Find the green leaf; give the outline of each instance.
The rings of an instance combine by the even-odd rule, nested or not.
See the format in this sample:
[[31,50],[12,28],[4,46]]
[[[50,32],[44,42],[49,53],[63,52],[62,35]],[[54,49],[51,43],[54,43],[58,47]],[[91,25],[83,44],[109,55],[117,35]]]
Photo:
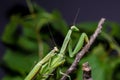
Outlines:
[[37,41],[32,40],[28,39],[30,38],[24,37],[21,36],[18,41],[18,45],[22,48],[28,51],[36,52],[37,54],[38,49],[38,45]]
[[24,55],[21,53],[16,51],[8,50],[7,50],[5,54],[3,60],[4,58],[5,63],[10,69],[19,73],[22,75],[24,75],[29,72],[32,67],[34,63],[38,58],[37,55],[33,54],[34,55]]
[[[119,24],[115,22],[112,22],[108,21],[104,23],[102,31],[103,31],[107,33],[111,36],[113,36],[119,39],[120,39],[119,37],[120,25],[120,24]],[[89,21],[91,22],[83,22],[77,25],[77,27],[79,27],[81,32],[82,31],[83,31],[87,33],[88,34],[92,34],[96,28],[98,24],[98,22],[93,22]]]
[[12,16],[9,23],[6,25],[2,38],[2,41],[9,44],[14,44],[17,40],[16,33],[17,27],[19,23],[20,19],[19,16]]
[[14,77],[10,76],[6,76],[1,80],[23,80],[23,78],[19,77],[20,76]]

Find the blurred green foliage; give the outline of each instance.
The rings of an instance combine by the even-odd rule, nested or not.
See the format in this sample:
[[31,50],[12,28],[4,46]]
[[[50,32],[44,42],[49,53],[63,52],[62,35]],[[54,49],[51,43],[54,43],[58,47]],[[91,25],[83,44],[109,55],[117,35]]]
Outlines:
[[[51,43],[54,41],[51,41],[51,37],[54,38],[57,45],[59,48],[62,44],[63,38],[64,38],[69,28],[63,19],[58,11],[54,11],[50,13],[47,12],[43,9],[35,4],[34,5],[34,13],[32,10],[30,14],[21,17],[19,14],[11,16],[10,22],[7,24],[2,37],[2,41],[5,45],[6,47],[6,51],[4,55],[3,59],[1,63],[1,67],[5,70],[6,74],[6,76],[2,79],[5,80],[23,80],[36,63],[38,61],[48,53],[55,44]],[[78,80],[82,80],[82,74],[81,65],[82,63],[88,61],[92,68],[92,76],[94,80],[120,80],[120,50],[119,41],[120,39],[119,34],[120,28],[120,24],[113,22],[106,21],[104,25],[103,30],[101,34],[97,39],[89,51],[80,62],[76,71],[73,73],[71,75],[72,80],[74,79]],[[80,35],[80,33],[84,32],[88,34],[89,36],[93,33],[97,26],[97,22],[84,22],[86,23],[81,23],[76,25],[80,30],[80,32],[72,34],[73,43],[77,43],[76,42]],[[72,63],[74,59],[66,56],[67,61],[63,66],[63,71],[67,69]],[[54,79],[55,77],[56,76],[52,76],[49,78]],[[57,75],[57,80],[60,76]],[[52,37],[51,35],[52,32]]]

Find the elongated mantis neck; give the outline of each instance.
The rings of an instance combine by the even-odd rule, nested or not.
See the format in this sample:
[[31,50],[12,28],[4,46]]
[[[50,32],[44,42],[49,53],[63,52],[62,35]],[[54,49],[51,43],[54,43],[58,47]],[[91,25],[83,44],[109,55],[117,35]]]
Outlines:
[[66,36],[62,45],[62,47],[60,51],[60,54],[64,55],[65,53],[65,51],[69,42],[71,38],[70,35],[71,37],[72,31],[79,31],[79,29],[77,27],[73,26],[72,25]]

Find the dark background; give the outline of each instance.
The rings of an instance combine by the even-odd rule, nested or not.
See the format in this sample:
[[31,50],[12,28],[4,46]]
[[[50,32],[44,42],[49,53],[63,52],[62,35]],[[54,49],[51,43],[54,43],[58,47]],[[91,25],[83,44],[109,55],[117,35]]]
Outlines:
[[[110,21],[114,21],[120,23],[120,0],[32,0],[35,2],[45,9],[49,12],[50,12],[55,9],[58,9],[56,10],[60,11],[62,16],[69,25],[73,24],[74,19],[78,9],[80,8],[79,17],[78,15],[76,23],[80,22],[91,21],[99,21],[101,17],[105,17],[106,19]],[[1,36],[7,22],[8,24],[9,20],[9,11],[14,8],[18,10],[18,11],[22,11],[20,8],[16,7],[14,7],[16,4],[21,6],[22,5],[26,7],[27,7],[27,5],[25,1],[26,0],[0,0],[0,36]],[[0,57],[1,59],[4,52],[5,48],[0,42]],[[0,73],[0,78],[4,73],[1,69],[0,68],[0,72],[2,72],[3,72],[2,74]],[[21,8],[23,9],[25,7]]]

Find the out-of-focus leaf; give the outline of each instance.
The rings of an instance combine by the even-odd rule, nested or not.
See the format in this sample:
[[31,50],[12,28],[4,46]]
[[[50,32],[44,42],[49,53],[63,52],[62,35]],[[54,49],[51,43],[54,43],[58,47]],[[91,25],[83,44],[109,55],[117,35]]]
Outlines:
[[[102,31],[103,31],[109,34],[110,35],[120,39],[119,34],[120,29],[120,25],[119,24],[114,22],[108,22],[110,21],[104,23]],[[84,31],[88,34],[92,34],[96,28],[98,24],[98,22],[84,22],[79,24],[76,26],[80,28],[80,30]]]
[[[120,64],[120,58],[118,57],[115,58],[108,58],[110,59],[106,62],[107,66],[106,64],[105,69],[107,74],[106,79],[109,80],[119,80],[120,78],[120,77],[116,76],[119,75],[120,71],[119,72]],[[108,66],[109,66],[109,67],[108,68]]]
[[103,38],[107,40],[111,49],[116,50],[118,52],[118,56],[120,56],[120,47],[118,43],[117,43],[113,37],[108,34],[104,32],[101,33],[101,34]]
[[33,41],[28,38],[24,37],[21,36],[18,41],[18,45],[22,48],[28,51],[36,52],[37,54],[38,49],[38,45],[37,41],[34,41],[33,39]]
[[18,76],[16,77],[6,76],[1,80],[22,80],[24,79]]
[[16,30],[20,20],[19,16],[15,15],[17,16],[12,16],[9,23],[6,25],[5,30],[2,37],[2,41],[9,44],[14,44],[17,40],[16,34]]
[[8,50],[7,50],[4,56],[4,60],[6,65],[12,70],[17,72],[23,75],[24,75],[29,72],[29,71],[32,67],[30,66],[33,66],[34,60],[35,62],[38,58],[38,56],[34,54],[35,55],[22,55],[24,54],[16,51]]
[[36,38],[36,29],[35,25],[33,21],[25,21],[21,23],[22,27],[22,35],[24,35],[24,36],[35,40]]

